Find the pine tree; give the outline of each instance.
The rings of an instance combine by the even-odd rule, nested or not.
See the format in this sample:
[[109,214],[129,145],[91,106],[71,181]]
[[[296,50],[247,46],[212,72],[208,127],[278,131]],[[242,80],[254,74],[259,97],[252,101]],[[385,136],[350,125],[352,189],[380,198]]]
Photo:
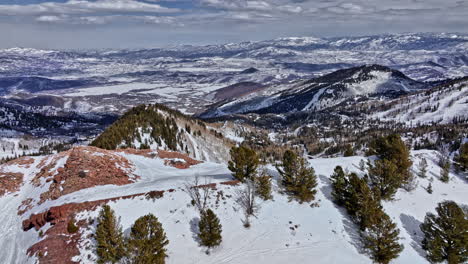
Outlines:
[[151,214],[148,214],[137,219],[131,228],[130,237],[127,245],[131,263],[140,264],[152,263],[157,264],[164,264],[167,256],[165,247],[167,246],[169,242],[163,229],[161,224],[155,216]]
[[218,218],[215,214],[211,209],[207,209],[206,211],[201,213],[201,218],[199,224],[199,237],[201,245],[205,246],[209,248],[217,246],[221,243],[222,239],[221,232],[222,234],[222,226]]
[[467,171],[468,169],[468,142],[463,144],[462,144],[459,150],[459,152],[457,156],[456,154],[455,161],[457,162],[457,166],[463,171]]
[[354,150],[351,144],[347,144],[345,147],[345,150],[343,156],[344,154],[344,157],[354,156]]
[[443,182],[448,183],[450,179],[449,174],[451,165],[450,160],[449,158],[444,158],[441,165],[442,165],[441,168],[440,175],[441,173],[440,180]]
[[374,218],[374,220],[371,225],[361,235],[364,247],[370,255],[372,260],[377,263],[383,264],[387,264],[393,259],[399,256],[400,253],[403,249],[403,245],[398,243],[399,237],[399,231],[395,223],[393,223],[388,215],[382,211]]
[[432,194],[433,191],[431,182],[429,182],[428,187],[427,185],[426,191],[430,194]]
[[450,264],[466,263],[468,260],[468,220],[467,215],[454,201],[446,201],[439,203],[436,209],[437,216],[431,213],[427,213],[423,224],[421,224],[421,229],[424,234],[423,247],[427,252],[427,259],[433,262],[441,262],[446,261]]
[[247,178],[253,180],[257,170],[259,163],[259,158],[255,151],[245,146],[238,147],[233,147],[230,151],[231,159],[228,163],[228,167],[230,171],[232,171],[234,177],[239,180],[243,182]]
[[255,189],[258,196],[264,200],[267,200],[272,199],[271,190],[271,177],[267,172],[265,168],[262,168],[262,169],[259,176],[255,178],[256,189],[255,187]]
[[284,154],[283,159],[281,166],[283,168],[276,167],[281,176],[282,180],[282,184],[286,192],[296,199],[301,203],[304,202],[308,202],[314,200],[316,192],[317,181],[314,169],[306,167],[306,160],[298,155],[294,152],[288,149]]
[[346,189],[345,194],[346,195],[344,205],[348,212],[359,226],[361,230],[364,230],[372,224],[372,221],[375,217],[381,211],[380,198],[378,194],[378,190],[374,191],[370,189],[365,180],[358,177],[354,172],[349,175],[349,183]]
[[418,170],[419,168],[418,175],[419,177],[424,178],[426,177],[427,171],[428,166],[427,161],[425,158],[422,158],[418,165]]
[[333,189],[331,194],[335,201],[338,205],[344,205],[344,204],[346,200],[346,193],[348,186],[348,180],[346,175],[341,166],[336,166],[333,173],[330,178],[331,184]]
[[371,145],[371,150],[369,154],[376,154],[381,159],[387,160],[393,162],[397,167],[397,171],[401,176],[404,183],[408,177],[409,179],[410,168],[412,164],[409,153],[409,149],[402,140],[400,136],[396,134],[393,134],[386,137],[382,137],[374,141]]
[[382,210],[382,207],[380,203],[380,197],[377,190],[371,190],[363,180],[358,191],[358,202],[359,208],[357,211],[355,216],[357,224],[358,224],[361,230],[364,230],[372,225],[373,225],[379,214]]
[[101,210],[98,217],[98,222],[95,236],[97,243],[97,247],[96,251],[98,258],[98,263],[116,263],[126,255],[126,253],[123,234],[121,228],[113,210],[108,205],[104,205]]
[[385,200],[392,200],[394,195],[398,189],[403,184],[403,180],[401,175],[398,171],[398,167],[392,162],[384,159],[385,160],[377,160],[373,166],[369,162],[368,175],[370,182],[371,186],[378,188],[380,192],[381,198]]

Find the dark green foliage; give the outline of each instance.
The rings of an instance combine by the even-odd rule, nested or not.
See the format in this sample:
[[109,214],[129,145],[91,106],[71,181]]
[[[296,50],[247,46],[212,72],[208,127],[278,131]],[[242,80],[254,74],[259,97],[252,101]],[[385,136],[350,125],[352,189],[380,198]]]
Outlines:
[[317,181],[314,169],[312,168],[308,168],[306,164],[306,160],[302,157],[298,155],[293,151],[288,150],[283,154],[282,164],[276,167],[281,176],[281,181],[285,191],[293,197],[297,199],[300,203],[304,202],[308,202],[314,200],[316,192]]
[[348,177],[343,170],[341,166],[336,166],[333,173],[330,178],[331,183],[333,188],[332,193],[331,193],[335,201],[338,205],[344,205],[347,197],[347,189],[349,185]]
[[343,153],[344,157],[354,156],[355,155],[354,150],[351,144],[347,144],[345,148],[344,155]]
[[421,229],[424,234],[423,247],[427,252],[427,259],[433,262],[441,262],[446,261],[450,264],[466,263],[468,260],[468,222],[467,215],[454,201],[446,201],[439,203],[436,209],[437,216],[431,213],[427,213],[423,224],[421,224]]
[[231,159],[228,164],[229,171],[232,171],[234,177],[239,180],[243,182],[247,179],[254,179],[259,163],[259,158],[255,151],[245,146],[241,146],[239,147],[233,147],[230,151]]
[[[134,147],[133,143],[135,139],[139,140],[143,144],[141,148],[145,148],[149,147],[148,142],[142,142],[140,136],[139,128],[141,128],[149,133],[152,140],[160,145],[163,140],[170,150],[177,150],[177,145],[183,146],[178,135],[179,130],[174,118],[184,118],[188,120],[189,118],[178,112],[159,104],[152,105],[140,105],[135,107],[128,111],[120,118],[109,127],[89,145],[105,149],[117,149],[123,141],[125,147]],[[164,116],[158,111],[161,110],[168,113],[167,117]]]
[[424,178],[426,177],[427,171],[428,166],[427,161],[425,158],[422,158],[418,165],[418,170],[419,168],[418,175],[419,177]]
[[108,205],[104,205],[98,216],[98,222],[96,231],[95,238],[97,242],[97,247],[96,251],[98,258],[98,263],[116,263],[126,255],[123,233],[116,217],[113,210]]
[[72,217],[72,219],[70,219],[67,225],[67,232],[71,234],[74,233],[76,233],[79,229],[79,227],[75,225],[75,221]]
[[200,241],[201,245],[211,248],[212,247],[217,246],[221,243],[222,239],[221,232],[222,234],[222,226],[218,218],[211,209],[207,209],[206,211],[201,213],[201,218],[199,224],[199,234],[198,234]]
[[129,256],[131,263],[140,264],[161,264],[165,263],[165,259],[167,256],[165,247],[167,246],[169,242],[163,229],[161,224],[155,216],[151,214],[149,214],[137,219],[131,229],[130,236],[127,245]]
[[440,174],[440,180],[443,182],[448,183],[450,179],[449,174],[451,166],[450,158],[448,156],[442,155],[441,156],[439,162],[439,166],[441,167]]
[[399,231],[395,223],[392,222],[389,216],[382,211],[374,218],[372,225],[368,226],[365,232],[361,235],[364,247],[370,255],[372,260],[377,263],[383,264],[387,264],[393,259],[397,258],[403,249],[403,245],[398,243],[399,237]]
[[403,183],[403,177],[398,171],[398,167],[391,161],[385,159],[383,160],[377,160],[374,165],[368,163],[368,178],[371,185],[376,188],[380,191],[381,198],[385,200],[392,200],[394,195],[398,189]]
[[381,137],[376,140],[371,144],[369,154],[373,154],[377,155],[380,159],[387,160],[395,164],[397,168],[397,172],[400,174],[403,181],[402,183],[406,182],[410,176],[410,172],[409,170],[413,162],[410,159],[409,150],[398,134],[393,134],[386,137]]
[[346,208],[348,213],[359,227],[361,231],[361,237],[364,246],[370,254],[372,259],[378,263],[389,263],[389,261],[397,257],[403,248],[398,242],[398,237],[399,231],[382,209],[380,202],[379,190],[375,188],[371,190],[367,184],[366,180],[360,178],[357,174],[353,173],[349,174],[345,173],[341,167],[337,165],[331,178],[333,190],[332,194],[337,204],[342,205]]
[[457,162],[457,166],[463,171],[467,171],[468,169],[468,143],[465,143],[461,145],[458,155],[456,155],[455,160]]
[[256,178],[256,187],[255,189],[258,196],[264,200],[267,200],[272,199],[271,190],[271,178],[269,175],[265,174],[263,175],[261,175]]
[[359,226],[361,230],[364,230],[372,224],[372,220],[381,212],[380,198],[377,191],[373,192],[369,187],[364,179],[359,178],[355,173],[349,174],[347,182],[349,183],[345,190],[345,198],[344,205],[348,213],[353,217],[355,221]]
[[429,183],[426,189],[426,191],[430,194],[434,193],[433,192],[432,185],[433,184]]

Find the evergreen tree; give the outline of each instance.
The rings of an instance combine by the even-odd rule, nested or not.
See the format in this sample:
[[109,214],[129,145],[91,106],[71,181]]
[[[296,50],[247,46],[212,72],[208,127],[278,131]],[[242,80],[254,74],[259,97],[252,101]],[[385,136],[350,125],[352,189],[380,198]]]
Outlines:
[[449,174],[451,165],[450,160],[449,158],[443,158],[444,160],[442,161],[440,173],[440,180],[443,182],[448,183],[450,179]]
[[422,158],[418,165],[418,170],[419,168],[418,175],[419,177],[424,178],[425,178],[427,174],[427,170],[428,166],[427,161],[425,158]]
[[130,237],[127,244],[128,250],[130,257],[131,263],[140,264],[164,264],[167,256],[165,247],[167,246],[169,242],[163,229],[161,224],[155,216],[151,214],[148,214],[137,219],[131,228]]
[[245,146],[238,147],[233,147],[230,151],[231,159],[228,164],[229,171],[232,171],[234,177],[239,180],[243,182],[246,178],[254,180],[253,179],[256,173],[259,163],[259,158],[255,151]]
[[431,213],[427,213],[423,224],[421,224],[421,229],[424,234],[423,247],[427,252],[427,259],[433,262],[441,262],[446,261],[450,264],[466,263],[468,260],[468,220],[467,215],[454,201],[446,201],[439,203],[436,209],[437,216]]
[[394,195],[403,182],[402,175],[398,171],[398,167],[392,162],[388,160],[384,159],[385,160],[377,160],[374,165],[369,163],[368,174],[369,179],[371,186],[376,187],[380,192],[381,198],[385,200],[392,200]]
[[286,192],[298,200],[300,203],[305,202],[309,202],[315,198],[317,182],[315,172],[313,168],[308,168],[306,165],[306,160],[298,155],[294,151],[288,150],[284,153],[283,160],[281,165],[282,169],[277,166],[277,169],[282,179],[282,184]]
[[255,182],[256,186],[255,190],[257,195],[264,200],[267,200],[272,199],[271,190],[271,178],[268,174],[265,168],[262,168],[262,169],[259,176],[255,178]]
[[404,182],[409,178],[410,174],[410,168],[412,164],[409,153],[409,149],[402,140],[400,136],[396,134],[393,134],[386,137],[381,137],[374,141],[371,145],[371,149],[369,154],[373,154],[378,155],[379,158],[390,161],[397,166],[397,171],[401,176]]
[[346,175],[341,166],[336,166],[333,173],[330,178],[331,184],[333,189],[331,194],[335,201],[338,205],[344,205],[346,198],[347,193],[346,193],[349,183]]
[[369,188],[367,184],[361,184],[358,194],[358,202],[359,208],[356,213],[356,221],[362,231],[368,228],[373,225],[379,214],[382,210],[382,207],[380,203],[380,197],[377,190],[374,191]]
[[431,182],[429,182],[428,187],[427,185],[426,191],[430,194],[432,194],[433,191]]
[[221,233],[222,231],[222,226],[218,218],[215,214],[211,209],[207,209],[206,211],[201,213],[201,218],[199,224],[199,237],[201,245],[205,246],[209,248],[217,246],[221,243],[222,239]]
[[468,142],[463,144],[462,144],[459,150],[459,152],[457,156],[455,157],[455,161],[456,161],[459,168],[463,171],[467,171],[468,169]]
[[345,207],[350,215],[354,218],[355,221],[359,226],[361,230],[365,230],[367,228],[372,224],[372,220],[378,215],[381,210],[380,199],[378,192],[378,190],[372,191],[367,184],[365,180],[358,177],[354,172],[349,175],[349,184],[346,190],[346,194]]
[[126,253],[123,234],[121,228],[113,210],[108,205],[104,205],[99,213],[97,226],[96,233],[95,237],[97,242],[97,247],[96,251],[98,258],[98,263],[116,263],[126,255]]
[[361,235],[364,247],[370,255],[372,260],[377,263],[383,264],[387,264],[393,259],[397,258],[403,249],[403,245],[398,243],[399,237],[399,231],[395,223],[393,223],[388,215],[382,211],[374,218],[373,223]]
[[354,154],[354,150],[351,144],[347,144],[345,147],[345,150],[343,156],[344,154],[344,157],[354,156],[355,152]]

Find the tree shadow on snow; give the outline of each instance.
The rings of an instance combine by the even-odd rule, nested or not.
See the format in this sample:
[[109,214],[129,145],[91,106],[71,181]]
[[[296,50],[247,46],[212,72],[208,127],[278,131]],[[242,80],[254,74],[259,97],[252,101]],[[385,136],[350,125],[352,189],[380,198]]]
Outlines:
[[422,240],[424,239],[424,235],[420,228],[420,226],[421,222],[416,219],[412,216],[404,214],[400,214],[400,219],[402,223],[403,227],[410,236],[412,240],[410,244],[417,253],[424,258],[426,257],[426,253],[425,252],[422,248]]
[[192,238],[198,243],[200,243],[200,240],[198,236],[199,234],[199,226],[200,218],[198,217],[194,217],[190,222],[190,229],[192,233]]
[[347,213],[345,208],[339,206],[335,203],[331,193],[332,193],[332,187],[329,178],[323,175],[319,175],[319,178],[323,184],[320,190],[324,194],[325,198],[331,201],[335,207],[340,213],[342,215],[342,219],[344,230],[348,235],[351,240],[349,241],[356,249],[361,255],[366,253],[361,240],[359,228],[352,220],[352,219]]

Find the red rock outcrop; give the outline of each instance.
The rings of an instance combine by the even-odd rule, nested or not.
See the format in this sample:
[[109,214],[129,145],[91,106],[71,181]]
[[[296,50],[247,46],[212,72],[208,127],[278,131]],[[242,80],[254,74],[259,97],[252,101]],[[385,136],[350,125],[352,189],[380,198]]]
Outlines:
[[[48,199],[56,199],[63,195],[71,193],[79,190],[96,186],[109,184],[122,185],[132,183],[131,174],[133,170],[133,166],[128,160],[112,151],[104,150],[93,147],[75,147],[68,151],[59,154],[53,157],[51,161],[43,167],[33,180],[37,186],[40,182],[40,178],[46,178],[48,182],[52,181],[48,191],[41,194],[40,203]],[[54,169],[61,158],[67,158],[64,166],[55,170]]]
[[168,165],[181,169],[186,169],[194,165],[196,165],[201,163],[203,162],[190,158],[188,155],[177,152],[166,151],[162,150],[158,150],[158,157],[159,157],[163,159],[167,159],[164,164]]
[[186,154],[170,151],[145,149],[141,150],[135,149],[122,149],[123,153],[129,154],[138,155],[150,158],[158,157],[165,160],[164,163],[166,165],[181,169],[186,169],[194,165],[200,164],[202,162],[191,158]]
[[19,172],[12,172],[7,169],[11,166],[17,166],[21,168],[29,168],[32,163],[34,163],[34,159],[29,157],[23,157],[8,162],[0,165],[0,196],[2,196],[6,193],[18,191],[23,182],[24,174]]

